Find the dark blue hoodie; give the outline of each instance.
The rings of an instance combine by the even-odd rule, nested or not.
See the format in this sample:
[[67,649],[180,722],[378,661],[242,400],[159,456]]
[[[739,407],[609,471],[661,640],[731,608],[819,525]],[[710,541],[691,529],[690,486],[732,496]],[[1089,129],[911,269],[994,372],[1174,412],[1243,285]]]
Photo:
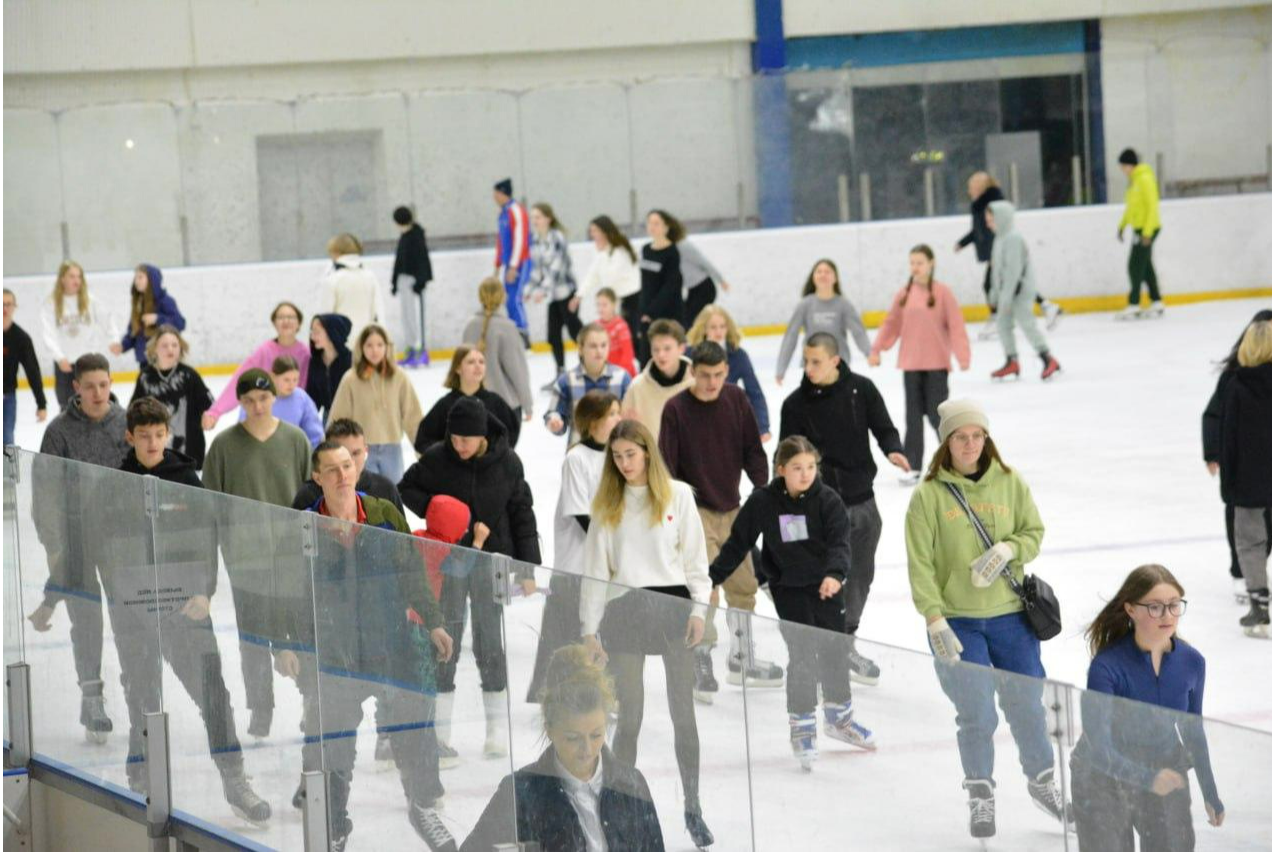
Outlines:
[[330,313],[316,315],[315,319],[320,322],[336,349],[337,355],[330,365],[324,364],[323,353],[311,344],[311,357],[305,389],[321,414],[325,425],[335,393],[344,375],[352,365],[352,355],[346,343],[353,327],[350,318],[340,314]]
[[[146,327],[136,334],[132,333],[131,320],[120,343],[125,350],[132,350],[139,365],[144,366],[148,363],[145,351],[150,336],[158,326],[171,325],[180,331],[185,329],[186,322],[175,301],[164,289],[162,272],[155,266],[142,263],[141,267],[147,274],[154,301],[154,313],[158,314],[155,324]],[[135,290],[130,285],[130,297],[135,300],[137,295]]]

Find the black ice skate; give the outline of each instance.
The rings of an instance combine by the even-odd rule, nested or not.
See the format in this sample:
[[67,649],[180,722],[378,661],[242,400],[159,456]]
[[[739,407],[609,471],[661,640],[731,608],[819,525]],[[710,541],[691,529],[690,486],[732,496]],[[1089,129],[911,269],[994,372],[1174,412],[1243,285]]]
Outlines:
[[1267,588],[1249,590],[1250,608],[1249,612],[1238,620],[1246,635],[1254,638],[1269,639],[1269,592]]
[[972,838],[989,838],[996,834],[994,789],[992,781],[983,779],[969,779],[964,781],[963,786],[968,793],[970,818],[969,827]]
[[689,834],[694,845],[700,850],[707,850],[715,841],[714,837],[705,822],[699,810],[686,810],[684,815],[686,830]]
[[877,664],[857,651],[854,637],[850,635],[850,642],[847,654],[850,678],[854,682],[872,686],[878,683],[881,672]]
[[271,806],[251,788],[243,769],[225,771],[221,778],[224,795],[232,810],[237,816],[258,826],[263,826],[271,817]]
[[436,808],[432,805],[425,805],[413,800],[409,805],[409,817],[411,825],[432,851],[456,851],[458,847],[454,838],[443,822]]
[[103,685],[102,681],[83,682],[82,687],[80,722],[85,728],[86,740],[92,743],[105,744],[108,736],[113,730],[113,724],[106,712],[104,706]]
[[1062,796],[1054,780],[1054,768],[1049,768],[1040,773],[1034,780],[1028,781],[1027,786],[1032,800],[1038,808],[1056,820],[1061,820],[1062,813],[1070,830],[1076,830],[1072,808],[1071,804],[1064,804]]

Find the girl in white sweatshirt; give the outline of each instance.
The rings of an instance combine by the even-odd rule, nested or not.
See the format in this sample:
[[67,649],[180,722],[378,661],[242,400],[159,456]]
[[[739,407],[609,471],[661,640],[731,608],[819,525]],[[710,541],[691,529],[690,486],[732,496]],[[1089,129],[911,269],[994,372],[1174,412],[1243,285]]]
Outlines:
[[690,486],[671,479],[650,430],[636,420],[623,420],[611,433],[584,549],[584,581],[579,605],[584,644],[607,663],[615,682],[620,708],[612,747],[617,758],[634,765],[643,712],[643,672],[646,655],[657,655],[663,658],[668,700],[674,731],[675,750],[684,792],[686,828],[698,848],[708,847],[714,840],[702,817],[699,795],[699,745],[693,697],[694,678],[693,647],[702,641],[711,589],[705,538]]
[[82,267],[71,259],[60,265],[52,294],[44,300],[41,306],[42,338],[54,361],[55,393],[60,407],[64,409],[72,396],[72,365],[79,356],[89,353],[107,354],[111,344],[117,341],[121,334],[116,322],[100,304],[89,295],[87,282]]

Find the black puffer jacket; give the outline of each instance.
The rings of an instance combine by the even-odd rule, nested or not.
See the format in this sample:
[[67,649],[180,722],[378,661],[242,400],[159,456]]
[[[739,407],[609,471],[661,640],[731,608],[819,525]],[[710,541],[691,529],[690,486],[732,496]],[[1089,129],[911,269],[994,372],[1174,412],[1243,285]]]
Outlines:
[[425,517],[430,502],[437,495],[448,495],[468,505],[472,514],[471,523],[483,522],[491,531],[484,547],[485,552],[507,555],[526,564],[513,567],[519,578],[532,577],[532,567],[541,561],[540,549],[531,491],[526,481],[521,460],[509,445],[504,425],[496,417],[487,417],[487,446],[486,453],[467,460],[460,459],[449,440],[441,441],[428,448],[417,462],[408,469],[399,486],[403,501],[417,516]]
[[988,227],[986,219],[986,212],[991,202],[1005,199],[1001,190],[998,186],[990,186],[971,203],[972,228],[957,244],[962,247],[974,242],[978,261],[987,263],[991,258],[994,234]]
[[759,537],[763,536],[760,565],[755,569],[773,585],[787,587],[817,586],[828,576],[844,582],[850,567],[849,518],[841,498],[817,479],[809,489],[797,497],[788,495],[784,480],[780,477],[753,491],[735,519],[728,539],[711,565],[711,578],[714,585],[722,584],[744,560]]
[[1236,368],[1227,386],[1222,415],[1222,439],[1220,445],[1221,492],[1224,502],[1238,507],[1263,508],[1272,506],[1272,362],[1258,366]]
[[[557,770],[553,746],[549,747],[535,763],[506,776],[461,849],[467,851],[494,850],[499,844],[547,851],[578,851],[587,849],[583,828]],[[607,848],[613,851],[661,851],[665,849],[659,821],[647,783],[638,769],[621,763],[606,746],[601,759],[602,787],[598,800],[598,809]]]
[[336,349],[337,355],[330,365],[325,364],[322,351],[311,345],[311,356],[305,389],[321,414],[325,423],[336,392],[345,373],[351,368],[352,354],[347,345],[352,328],[351,321],[342,314],[319,314],[313,318],[320,322]]
[[[465,396],[460,390],[452,390],[437,401],[421,421],[414,440],[414,446],[417,452],[422,454],[432,445],[442,441],[446,436],[447,419],[454,404]],[[473,396],[484,404],[489,415],[498,420],[505,428],[510,447],[515,448],[519,437],[521,421],[505,401],[497,394],[483,387],[478,390]]]
[[810,440],[822,455],[821,474],[826,484],[836,491],[849,507],[873,498],[873,481],[877,471],[869,446],[869,437],[872,432],[883,453],[904,452],[900,437],[889,416],[883,399],[875,385],[868,379],[850,371],[846,364],[841,363],[839,379],[833,385],[817,386],[804,377],[799,388],[783,402],[781,420],[781,440],[793,435],[802,435]]

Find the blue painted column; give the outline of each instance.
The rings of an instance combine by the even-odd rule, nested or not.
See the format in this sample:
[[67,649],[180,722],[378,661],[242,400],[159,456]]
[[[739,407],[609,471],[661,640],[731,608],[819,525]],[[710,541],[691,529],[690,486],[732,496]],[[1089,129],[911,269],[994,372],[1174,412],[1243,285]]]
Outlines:
[[754,114],[757,163],[758,207],[761,226],[768,227],[791,225],[794,221],[791,168],[791,137],[785,73],[787,62],[783,18],[783,0],[755,0],[756,37],[752,53],[754,77]]
[[1084,22],[1084,41],[1088,102],[1085,106],[1088,124],[1087,131],[1090,136],[1091,166],[1093,197],[1088,203],[1107,203],[1107,177],[1105,171],[1105,138],[1103,108],[1101,55],[1102,49],[1102,36],[1099,19]]

